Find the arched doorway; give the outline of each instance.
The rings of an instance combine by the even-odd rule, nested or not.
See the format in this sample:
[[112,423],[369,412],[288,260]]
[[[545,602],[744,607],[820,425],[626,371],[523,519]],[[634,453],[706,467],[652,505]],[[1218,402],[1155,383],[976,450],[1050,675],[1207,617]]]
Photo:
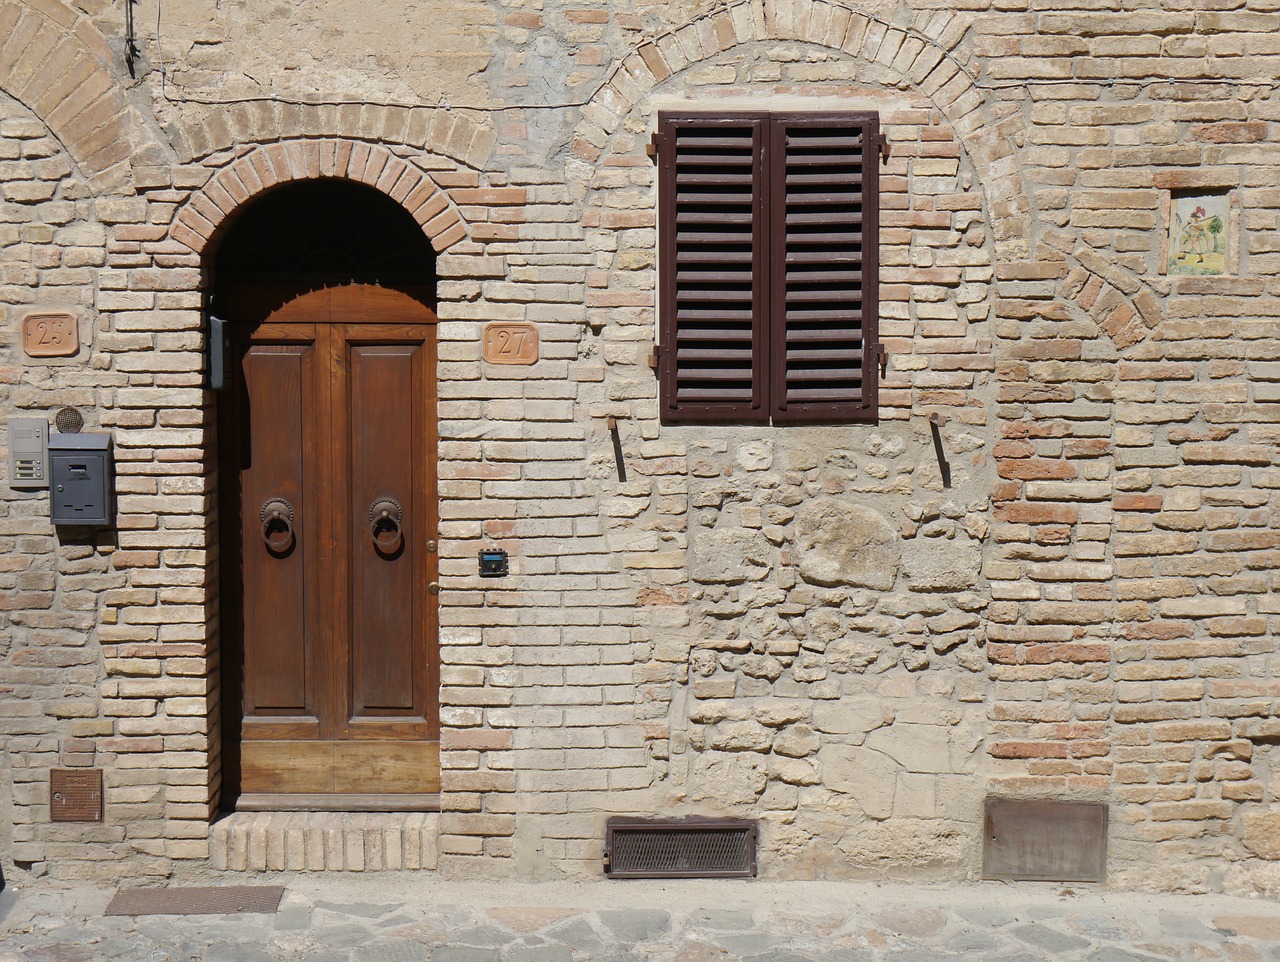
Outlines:
[[210,266],[210,314],[226,321],[229,377],[219,402],[221,589],[222,593],[224,806],[245,809],[397,809],[434,807],[439,786],[436,438],[435,254],[415,220],[384,194],[355,182],[330,179],[289,183],[253,201],[226,227]]

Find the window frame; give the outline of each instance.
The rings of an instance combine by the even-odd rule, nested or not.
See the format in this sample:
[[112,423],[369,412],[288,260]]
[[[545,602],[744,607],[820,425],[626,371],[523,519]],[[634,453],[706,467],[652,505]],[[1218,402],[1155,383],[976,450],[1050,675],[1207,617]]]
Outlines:
[[[705,111],[680,109],[659,111],[656,140],[658,165],[658,361],[660,417],[663,423],[774,424],[825,423],[877,423],[881,347],[878,340],[879,236],[879,163],[883,140],[876,111]],[[720,127],[749,127],[753,130],[752,235],[752,307],[751,400],[680,400],[677,394],[677,255],[676,138],[679,131]],[[786,213],[787,135],[795,127],[834,126],[856,128],[861,132],[859,202],[861,209],[857,270],[861,355],[858,399],[808,401],[789,405],[787,399],[787,362],[784,354],[787,330],[785,266],[788,249],[784,225]]]

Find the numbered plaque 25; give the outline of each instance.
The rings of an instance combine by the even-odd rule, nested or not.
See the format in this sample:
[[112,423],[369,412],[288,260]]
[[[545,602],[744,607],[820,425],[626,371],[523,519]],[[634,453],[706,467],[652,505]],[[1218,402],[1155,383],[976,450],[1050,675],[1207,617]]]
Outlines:
[[30,313],[23,319],[23,346],[26,356],[36,358],[73,356],[79,352],[79,334],[77,318],[72,313]]
[[531,322],[496,322],[485,325],[483,336],[483,357],[486,362],[498,364],[529,365],[536,363],[539,356],[537,326]]

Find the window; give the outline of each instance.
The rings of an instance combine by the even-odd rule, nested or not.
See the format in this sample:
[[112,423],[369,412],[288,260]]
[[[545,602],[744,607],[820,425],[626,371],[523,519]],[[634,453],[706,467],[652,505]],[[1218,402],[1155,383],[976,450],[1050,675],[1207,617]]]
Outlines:
[[876,420],[877,373],[878,121],[875,113],[741,113],[709,114],[661,112],[658,120],[660,257],[659,320],[660,413],[666,422],[773,423]]

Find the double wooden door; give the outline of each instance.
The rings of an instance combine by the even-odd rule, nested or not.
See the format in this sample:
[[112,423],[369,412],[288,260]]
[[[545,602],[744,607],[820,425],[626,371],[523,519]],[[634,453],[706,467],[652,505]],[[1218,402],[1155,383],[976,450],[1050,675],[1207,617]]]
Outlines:
[[419,301],[396,290],[350,284],[286,298],[259,290],[230,297],[232,354],[239,366],[221,415],[224,600],[227,706],[226,764],[230,793],[241,807],[370,808],[387,798],[392,808],[438,791],[437,527],[434,314]]

